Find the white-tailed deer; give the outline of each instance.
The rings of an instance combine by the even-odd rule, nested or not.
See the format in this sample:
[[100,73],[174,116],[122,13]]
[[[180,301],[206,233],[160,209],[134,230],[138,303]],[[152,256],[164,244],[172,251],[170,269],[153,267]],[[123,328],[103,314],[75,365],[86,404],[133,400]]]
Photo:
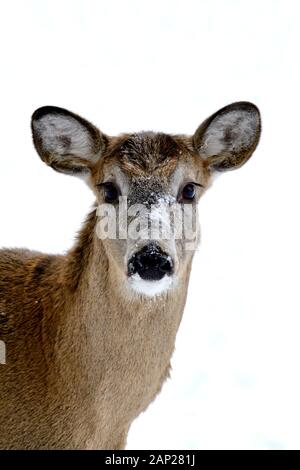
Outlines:
[[124,449],[128,430],[133,420],[146,408],[159,392],[168,375],[176,336],[184,308],[193,254],[185,237],[153,240],[140,237],[101,237],[97,232],[98,216],[96,207],[105,204],[113,207],[118,216],[119,196],[126,197],[130,208],[134,204],[152,205],[159,210],[166,201],[174,201],[182,209],[188,205],[193,207],[210,183],[213,173],[238,168],[248,160],[258,144],[261,128],[259,111],[252,103],[240,102],[225,107],[204,121],[192,137],[149,132],[109,137],[81,117],[58,107],[43,107],[34,112],[32,119],[33,140],[39,156],[48,165],[59,172],[83,177],[95,195],[97,205],[88,216],[73,248],[65,255],[48,255],[21,249],[5,249],[0,251],[0,340],[5,344],[6,364],[0,364],[0,449]]

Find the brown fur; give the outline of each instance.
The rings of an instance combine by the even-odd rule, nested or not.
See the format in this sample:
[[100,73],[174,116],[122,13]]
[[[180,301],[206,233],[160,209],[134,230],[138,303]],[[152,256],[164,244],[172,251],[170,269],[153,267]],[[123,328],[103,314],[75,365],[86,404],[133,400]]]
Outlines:
[[[169,374],[171,358],[185,303],[192,257],[182,251],[177,272],[177,287],[150,299],[142,295],[128,295],[119,242],[110,243],[99,240],[96,234],[96,205],[87,218],[72,249],[64,256],[47,255],[22,249],[0,250],[0,339],[5,342],[7,352],[6,365],[0,365],[0,449],[124,449],[128,431],[132,422],[155,398]],[[37,110],[33,117],[33,133],[35,146],[43,161],[58,171],[70,174],[88,174],[88,183],[96,195],[97,204],[103,202],[103,195],[97,186],[112,169],[119,168],[130,182],[131,194],[140,201],[149,199],[150,194],[167,189],[175,171],[183,178],[190,178],[207,188],[210,180],[210,162],[200,158],[197,148],[202,128],[193,138],[157,134],[149,132],[110,138],[101,133],[91,124],[74,114],[60,108],[46,107]],[[59,119],[62,135],[57,135],[55,143],[57,150],[53,150],[52,133],[47,142],[42,133],[46,131],[34,125],[47,114]],[[83,139],[90,137],[78,146],[74,134],[61,124],[65,116],[69,122],[77,122],[84,127]],[[250,149],[243,149],[232,163],[233,167],[248,157],[257,144]],[[83,147],[89,156],[80,153]],[[225,132],[225,140],[231,138]],[[213,156],[214,167],[217,156]]]
[[[96,221],[94,210],[88,218],[75,247],[66,257],[45,255],[24,250],[5,250],[1,252],[0,273],[1,310],[6,312],[1,324],[1,339],[5,341],[7,349],[7,364],[1,366],[0,398],[0,449],[54,449],[123,448],[130,423],[155,397],[169,373],[169,363],[185,300],[185,292],[177,291],[158,302],[153,300],[146,305],[140,300],[126,301],[112,284],[108,274],[108,261],[100,241],[92,235]],[[188,273],[183,278],[183,290],[187,282]]]

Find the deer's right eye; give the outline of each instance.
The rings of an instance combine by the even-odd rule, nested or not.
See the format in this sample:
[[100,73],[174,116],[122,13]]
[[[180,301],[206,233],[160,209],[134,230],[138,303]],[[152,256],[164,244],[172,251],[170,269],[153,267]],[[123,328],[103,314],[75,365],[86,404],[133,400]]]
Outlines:
[[104,195],[104,199],[106,203],[114,203],[118,202],[119,195],[119,191],[117,187],[112,183],[104,183],[103,186]]

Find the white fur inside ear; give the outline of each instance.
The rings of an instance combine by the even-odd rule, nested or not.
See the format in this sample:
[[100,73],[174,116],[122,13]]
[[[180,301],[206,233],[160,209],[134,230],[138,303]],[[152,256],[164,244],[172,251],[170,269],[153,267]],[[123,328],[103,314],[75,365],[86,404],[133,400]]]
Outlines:
[[98,157],[93,151],[93,141],[88,131],[80,122],[73,118],[57,114],[48,114],[33,122],[34,129],[38,134],[46,151],[57,155],[72,155],[87,159],[92,161],[96,161]]
[[237,153],[244,149],[250,148],[256,136],[257,130],[259,124],[258,117],[255,112],[243,110],[235,110],[216,117],[208,127],[203,136],[200,148],[201,155],[206,158],[221,154],[224,151]]

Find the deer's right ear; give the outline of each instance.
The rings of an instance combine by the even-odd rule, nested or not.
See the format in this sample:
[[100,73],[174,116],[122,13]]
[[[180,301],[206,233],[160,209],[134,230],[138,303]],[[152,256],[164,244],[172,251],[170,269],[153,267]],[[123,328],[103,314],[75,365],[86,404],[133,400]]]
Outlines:
[[77,115],[62,108],[46,106],[36,110],[33,115],[31,123],[34,145],[39,155],[43,161],[57,171],[71,175],[84,176],[88,174],[93,166],[97,163],[107,143],[108,138],[89,122]]
[[241,167],[251,156],[255,149],[259,141],[261,130],[261,124],[260,113],[257,107],[253,104],[249,102],[235,102],[221,109],[208,118],[204,122],[197,130],[193,137],[193,141],[194,147],[211,170],[220,172],[230,170]]

